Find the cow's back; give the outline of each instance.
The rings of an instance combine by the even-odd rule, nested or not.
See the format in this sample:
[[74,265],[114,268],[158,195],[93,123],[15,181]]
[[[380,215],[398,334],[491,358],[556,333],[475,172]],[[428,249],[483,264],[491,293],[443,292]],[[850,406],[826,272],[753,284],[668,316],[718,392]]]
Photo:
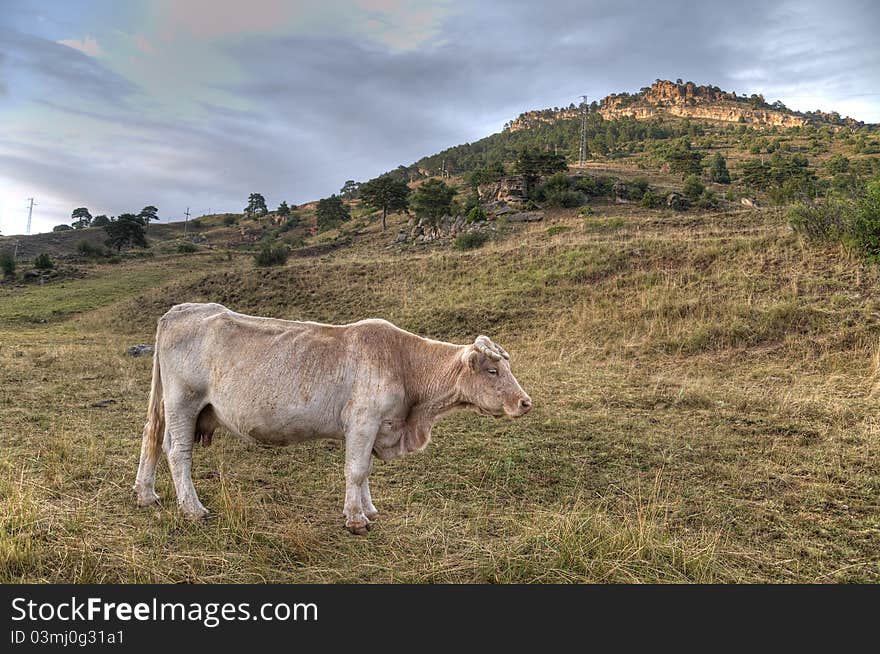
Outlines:
[[344,413],[359,371],[350,346],[357,338],[360,323],[338,326],[251,316],[234,312],[221,305],[189,303],[175,306],[160,319],[156,346],[164,378],[186,392],[202,397],[205,405],[210,404],[224,426],[246,438],[264,442],[289,442],[318,437],[342,437]]

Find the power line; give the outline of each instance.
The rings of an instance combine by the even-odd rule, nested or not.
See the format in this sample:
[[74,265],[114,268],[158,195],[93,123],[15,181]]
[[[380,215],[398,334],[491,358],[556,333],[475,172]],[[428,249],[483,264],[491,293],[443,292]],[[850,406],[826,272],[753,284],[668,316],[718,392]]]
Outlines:
[[187,230],[188,222],[190,215],[190,209],[188,206],[185,213],[185,221],[184,238],[185,238],[187,234]]

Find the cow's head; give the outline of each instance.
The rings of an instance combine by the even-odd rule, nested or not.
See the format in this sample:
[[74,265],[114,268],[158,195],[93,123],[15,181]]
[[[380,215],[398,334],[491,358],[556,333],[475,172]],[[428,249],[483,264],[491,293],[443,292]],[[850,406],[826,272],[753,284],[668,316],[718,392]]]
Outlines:
[[505,415],[514,418],[520,417],[532,409],[532,402],[511,372],[508,353],[500,346],[494,343],[487,337],[481,335],[463,351],[464,370],[460,380],[460,392],[466,406],[483,415],[498,417]]

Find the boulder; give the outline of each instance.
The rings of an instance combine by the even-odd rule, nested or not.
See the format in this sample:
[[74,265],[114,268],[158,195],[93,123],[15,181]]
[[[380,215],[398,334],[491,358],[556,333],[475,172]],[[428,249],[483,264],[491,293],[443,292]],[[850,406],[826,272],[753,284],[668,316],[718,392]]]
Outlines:
[[152,345],[144,344],[140,344],[138,345],[131,346],[126,350],[126,354],[133,357],[138,357],[146,355],[153,353],[154,349]]

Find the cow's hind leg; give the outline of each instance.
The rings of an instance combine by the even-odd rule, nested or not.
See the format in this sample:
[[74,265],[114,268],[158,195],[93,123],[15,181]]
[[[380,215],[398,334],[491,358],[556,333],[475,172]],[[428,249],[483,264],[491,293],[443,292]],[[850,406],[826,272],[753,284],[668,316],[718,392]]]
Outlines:
[[198,520],[207,517],[208,511],[200,502],[192,482],[191,470],[192,466],[192,455],[196,422],[200,407],[191,402],[183,401],[171,402],[166,398],[166,428],[164,442],[164,447],[176,492],[178,504],[182,513],[188,518]]
[[369,484],[369,473],[371,470],[372,465],[371,464],[367,475],[361,485],[361,499],[364,515],[370,520],[375,519],[379,514],[379,512],[372,502]]
[[368,531],[370,523],[365,511],[373,503],[365,504],[362,491],[366,484],[371,464],[372,450],[378,428],[378,425],[360,425],[350,429],[346,435],[345,456],[345,470],[346,492],[344,509],[343,513],[346,519],[346,528],[354,534],[363,535]]
[[158,503],[160,499],[155,489],[156,470],[160,453],[160,445],[154,441],[148,431],[150,427],[149,424],[144,430],[139,465],[134,489],[136,493],[138,507],[146,507]]

